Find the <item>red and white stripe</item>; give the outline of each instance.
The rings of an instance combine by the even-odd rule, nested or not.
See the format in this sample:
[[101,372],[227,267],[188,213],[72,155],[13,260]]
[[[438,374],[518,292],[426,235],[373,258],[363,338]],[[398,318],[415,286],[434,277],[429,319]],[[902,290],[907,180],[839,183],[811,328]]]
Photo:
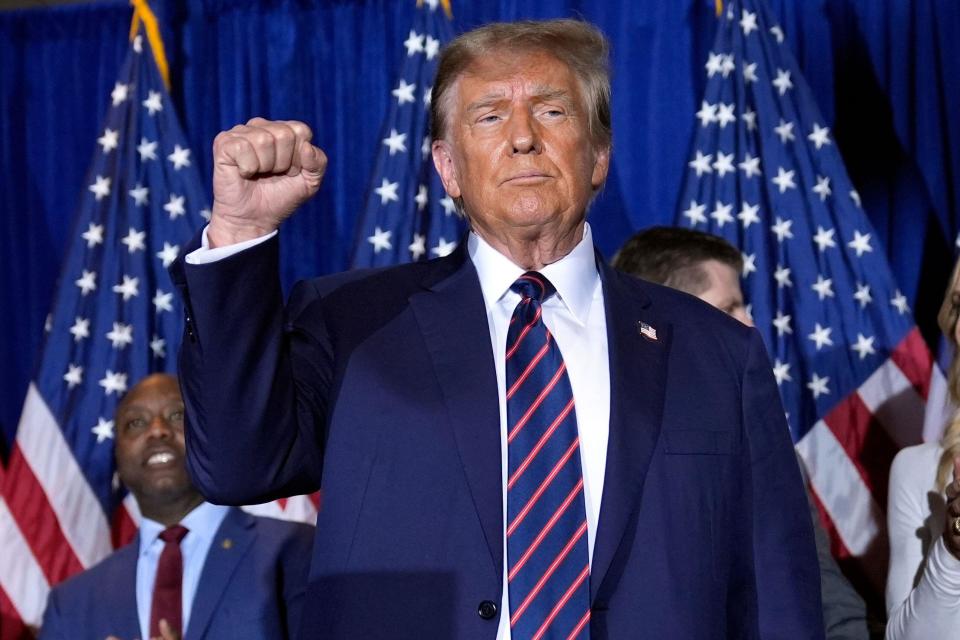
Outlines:
[[[796,444],[809,476],[810,484],[822,513],[828,517],[827,527],[835,541],[835,550],[840,557],[851,556],[863,559],[865,566],[872,555],[885,553],[885,508],[889,467],[893,457],[900,448],[923,441],[924,414],[933,362],[918,330],[914,329],[897,347],[888,359],[855,391],[841,401]],[[882,594],[884,567],[864,566],[868,575]]]

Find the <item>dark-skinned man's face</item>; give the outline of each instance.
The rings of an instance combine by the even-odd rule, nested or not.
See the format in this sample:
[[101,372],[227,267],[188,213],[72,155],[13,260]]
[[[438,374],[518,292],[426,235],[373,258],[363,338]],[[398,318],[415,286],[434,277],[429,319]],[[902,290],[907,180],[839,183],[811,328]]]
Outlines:
[[183,430],[184,406],[176,379],[166,374],[153,374],[137,384],[122,400],[116,414],[116,441],[115,452],[119,478],[136,497],[142,508],[148,503],[174,502],[197,493],[186,472],[184,435]]

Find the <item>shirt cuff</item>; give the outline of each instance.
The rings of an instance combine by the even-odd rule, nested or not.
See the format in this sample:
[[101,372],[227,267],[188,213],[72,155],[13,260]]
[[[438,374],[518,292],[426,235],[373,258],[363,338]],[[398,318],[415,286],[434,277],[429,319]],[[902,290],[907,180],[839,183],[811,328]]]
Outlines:
[[195,265],[212,263],[227,258],[240,252],[269,240],[277,234],[277,230],[265,235],[259,237],[222,247],[210,248],[208,237],[208,232],[209,224],[202,230],[201,241],[201,247],[186,255],[184,259],[186,263]]

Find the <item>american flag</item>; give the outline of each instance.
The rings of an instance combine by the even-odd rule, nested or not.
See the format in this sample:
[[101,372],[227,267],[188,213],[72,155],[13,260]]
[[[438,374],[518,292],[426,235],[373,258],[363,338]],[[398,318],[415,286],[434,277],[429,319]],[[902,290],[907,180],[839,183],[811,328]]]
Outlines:
[[727,5],[706,65],[706,94],[697,113],[697,131],[676,222],[724,237],[743,252],[742,280],[752,316],[767,345],[792,435],[809,473],[811,485],[839,558],[856,558],[857,571],[877,593],[882,593],[886,562],[885,514],[889,463],[899,448],[922,441],[924,413],[933,360],[913,321],[907,298],[899,291],[880,245],[846,172],[838,148],[785,41],[784,34],[762,0],[738,0]]
[[0,586],[21,619],[34,626],[40,621],[49,587],[104,558],[119,543],[129,540],[138,517],[133,499],[124,500],[116,479],[113,452],[115,406],[129,386],[153,371],[174,371],[176,350],[182,328],[182,313],[166,268],[178,256],[179,248],[199,228],[207,198],[151,50],[139,33],[131,42],[130,51],[111,94],[111,102],[88,175],[47,326],[47,334],[38,370],[28,390],[2,489],[0,508]]
[[[182,330],[182,311],[166,269],[209,214],[206,194],[157,65],[164,60],[140,33],[138,27],[118,79],[110,94],[111,102],[86,181],[47,325],[47,333],[38,369],[27,393],[8,466],[0,481],[0,639],[20,637],[22,623],[39,625],[50,587],[102,559],[133,536],[140,516],[134,499],[124,494],[115,476],[113,415],[117,403],[129,387],[151,372],[175,372],[176,352]],[[307,496],[261,506],[251,510],[270,515],[306,520],[316,519],[316,508]]]
[[[382,137],[354,250],[352,267],[385,266],[444,256],[453,251],[464,229],[464,224],[433,167],[429,135],[429,117],[431,90],[440,48],[452,38],[449,3],[438,0],[417,1],[412,25],[399,56],[402,60],[400,72],[390,96],[390,109],[383,127]],[[443,11],[437,10],[443,3]]]

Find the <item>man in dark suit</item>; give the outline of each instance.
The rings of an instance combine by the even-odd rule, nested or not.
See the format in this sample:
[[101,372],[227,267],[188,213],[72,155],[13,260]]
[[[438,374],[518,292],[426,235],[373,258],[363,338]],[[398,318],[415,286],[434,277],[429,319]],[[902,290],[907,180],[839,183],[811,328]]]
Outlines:
[[815,552],[802,486],[769,363],[758,334],[687,295],[638,281],[607,267],[594,250],[585,211],[608,172],[611,146],[609,86],[604,37],[584,22],[560,20],[489,25],[460,36],[443,50],[431,97],[432,154],[447,192],[470,222],[470,232],[453,255],[390,269],[341,274],[299,283],[284,308],[278,278],[276,229],[320,184],[326,160],[303,123],[254,119],[219,135],[214,144],[214,207],[210,224],[173,270],[188,313],[180,366],[186,403],[189,470],[208,499],[228,504],[324,489],[302,638],[508,638],[823,638]]
[[290,638],[299,623],[313,538],[313,526],[255,517],[236,509],[205,503],[186,473],[183,434],[183,404],[175,377],[156,373],[137,384],[117,406],[115,453],[119,477],[136,498],[142,517],[137,539],[93,567],[54,588],[49,597],[40,635],[41,639],[102,640],[108,636],[196,640]]
[[[752,319],[747,311],[740,283],[740,275],[743,269],[743,259],[739,251],[723,238],[696,230],[677,227],[652,227],[639,232],[626,241],[613,259],[613,267],[648,281],[665,285],[696,296],[752,327]],[[821,578],[821,594],[826,640],[868,640],[866,604],[849,583],[832,557],[827,533],[819,523],[819,518],[812,497],[808,494],[811,517],[814,528],[818,562]],[[798,457],[798,462],[804,472],[802,460]]]

